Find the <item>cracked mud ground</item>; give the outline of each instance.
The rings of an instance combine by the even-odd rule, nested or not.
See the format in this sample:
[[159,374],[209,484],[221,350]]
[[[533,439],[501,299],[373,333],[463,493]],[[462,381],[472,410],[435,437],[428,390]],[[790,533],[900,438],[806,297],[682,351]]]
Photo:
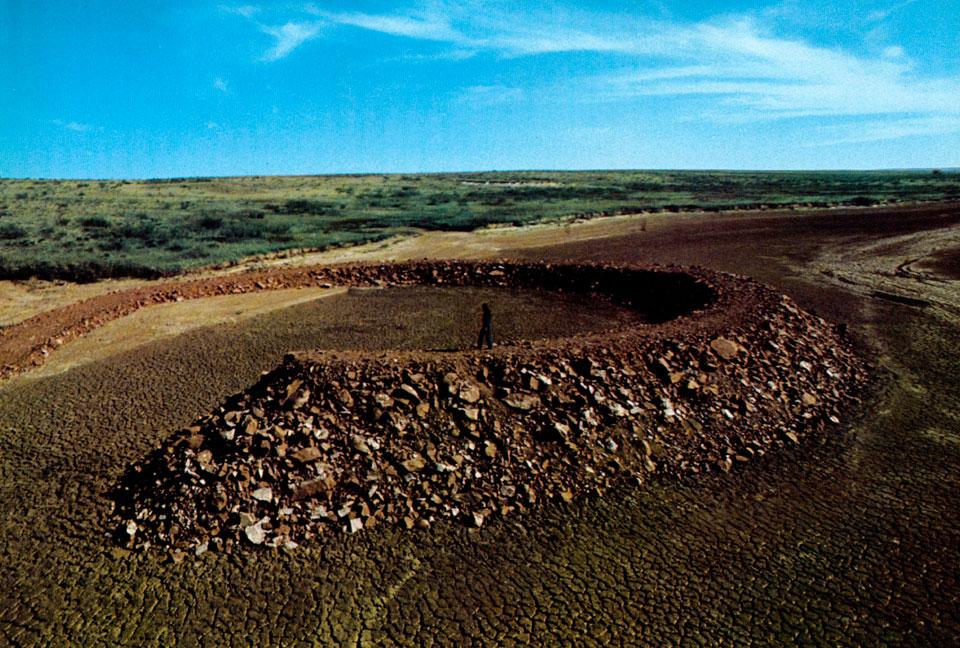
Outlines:
[[[932,232],[942,238],[960,219],[955,210],[947,214],[904,213],[885,221],[851,218],[841,227],[828,226],[836,216],[798,216],[788,225],[765,217],[729,219],[687,218],[618,238],[523,251],[524,256],[694,263],[751,274],[778,287],[831,320],[846,322],[885,376],[849,435],[730,474],[685,484],[655,484],[499,522],[476,532],[442,524],[426,533],[405,533],[382,528],[292,552],[202,557],[173,566],[159,554],[116,559],[98,531],[108,508],[102,494],[123,468],[176,428],[252,381],[289,349],[307,346],[438,346],[462,344],[453,331],[472,338],[476,303],[488,297],[501,314],[528,295],[447,295],[428,311],[411,312],[426,300],[414,291],[372,291],[305,304],[233,325],[202,329],[46,378],[20,378],[0,388],[0,643],[151,644],[402,644],[643,643],[953,644],[960,640],[960,387],[955,368],[960,365],[960,299],[920,308],[872,298],[869,286],[840,283],[819,271],[834,251],[866,246],[879,237]],[[547,300],[510,335],[541,336],[608,326],[625,314]],[[389,327],[377,326],[376,316],[391,311]]]

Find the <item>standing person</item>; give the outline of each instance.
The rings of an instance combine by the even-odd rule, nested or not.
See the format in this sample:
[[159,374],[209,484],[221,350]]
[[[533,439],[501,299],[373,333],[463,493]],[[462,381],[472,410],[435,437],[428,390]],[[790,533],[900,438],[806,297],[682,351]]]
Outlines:
[[481,349],[485,340],[488,348],[488,349],[492,349],[493,345],[492,330],[492,314],[488,304],[484,303],[482,306],[482,326],[478,336],[477,349]]

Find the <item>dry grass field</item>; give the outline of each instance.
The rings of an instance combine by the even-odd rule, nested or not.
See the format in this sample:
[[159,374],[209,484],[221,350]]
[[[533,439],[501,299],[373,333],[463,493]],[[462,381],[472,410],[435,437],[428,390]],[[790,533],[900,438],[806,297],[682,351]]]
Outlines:
[[32,276],[88,281],[110,277],[155,277],[282,251],[335,249],[422,231],[471,231],[481,227],[569,221],[590,216],[641,212],[668,213],[791,206],[822,207],[956,199],[960,194],[960,175],[952,172],[694,172],[601,171],[211,178],[189,178],[131,181],[0,180],[0,278],[24,278]]

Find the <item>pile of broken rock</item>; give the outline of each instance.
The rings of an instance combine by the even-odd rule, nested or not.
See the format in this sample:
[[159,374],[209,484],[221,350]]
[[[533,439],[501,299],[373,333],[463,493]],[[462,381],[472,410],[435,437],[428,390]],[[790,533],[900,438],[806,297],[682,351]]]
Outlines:
[[187,551],[234,551],[243,546],[291,547],[334,531],[355,532],[381,523],[423,529],[443,518],[481,527],[490,518],[532,508],[546,500],[569,501],[587,494],[601,494],[623,481],[642,482],[652,475],[679,476],[723,470],[837,425],[865,377],[865,367],[830,325],[796,307],[791,301],[749,279],[691,270],[715,294],[712,303],[673,320],[605,334],[526,343],[489,352],[397,353],[314,352],[291,355],[254,386],[168,440],[143,461],[131,466],[113,492],[118,542],[128,547],[166,546],[178,557]]

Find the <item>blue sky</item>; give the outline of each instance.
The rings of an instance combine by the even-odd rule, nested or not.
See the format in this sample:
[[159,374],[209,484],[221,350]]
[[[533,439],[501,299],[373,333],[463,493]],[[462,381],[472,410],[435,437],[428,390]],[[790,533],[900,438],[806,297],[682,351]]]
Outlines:
[[677,168],[783,169],[929,167],[960,167],[960,7],[955,0],[787,0],[765,4],[753,2],[647,1],[509,3],[472,1],[259,3],[0,0],[0,177],[132,177],[520,169]]

